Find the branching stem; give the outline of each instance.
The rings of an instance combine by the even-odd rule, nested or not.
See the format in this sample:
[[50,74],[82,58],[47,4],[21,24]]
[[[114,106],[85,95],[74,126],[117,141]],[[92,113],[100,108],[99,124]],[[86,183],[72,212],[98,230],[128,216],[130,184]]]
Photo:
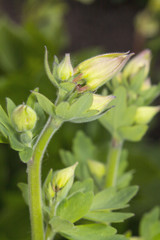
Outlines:
[[54,119],[50,117],[49,118],[37,141],[35,145],[34,151],[33,155],[31,159],[28,163],[28,178],[29,196],[29,200],[30,216],[31,222],[32,240],[44,240],[44,230],[43,221],[42,204],[41,183],[41,167],[43,156],[48,145],[50,140],[56,131],[58,130],[62,123],[59,119]]

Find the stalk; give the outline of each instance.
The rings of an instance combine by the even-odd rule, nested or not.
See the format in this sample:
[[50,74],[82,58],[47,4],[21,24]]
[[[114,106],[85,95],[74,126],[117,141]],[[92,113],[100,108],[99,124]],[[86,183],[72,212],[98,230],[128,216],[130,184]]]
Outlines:
[[44,240],[44,233],[43,216],[42,209],[41,178],[41,169],[42,159],[44,155],[46,149],[48,145],[50,140],[56,131],[58,130],[62,123],[60,120],[49,117],[49,118],[37,141],[35,145],[34,151],[33,155],[31,159],[28,163],[28,176],[29,198],[29,202],[30,216],[31,222],[32,240]]
[[107,170],[106,183],[106,187],[111,187],[116,185],[117,178],[117,174],[118,170],[120,157],[122,149],[123,142],[115,138],[112,138],[109,152],[107,162]]

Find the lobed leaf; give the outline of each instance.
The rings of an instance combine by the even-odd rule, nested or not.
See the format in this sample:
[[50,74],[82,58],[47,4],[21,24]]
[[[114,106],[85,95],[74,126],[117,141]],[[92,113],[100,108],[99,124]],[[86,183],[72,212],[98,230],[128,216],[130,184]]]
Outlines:
[[134,197],[138,190],[138,187],[136,186],[132,186],[116,191],[116,189],[112,187],[108,188],[100,192],[94,197],[93,202],[91,208],[91,210],[110,209],[111,210],[124,208],[126,207],[128,202]]
[[37,98],[38,102],[44,111],[51,116],[54,116],[55,108],[55,106],[48,98],[41,94],[37,92],[33,92]]
[[67,199],[64,199],[59,205],[57,209],[57,216],[61,217],[61,218],[69,221],[73,223],[77,221],[83,217],[89,210],[93,199],[93,193],[91,192],[84,193],[80,192],[77,192]]

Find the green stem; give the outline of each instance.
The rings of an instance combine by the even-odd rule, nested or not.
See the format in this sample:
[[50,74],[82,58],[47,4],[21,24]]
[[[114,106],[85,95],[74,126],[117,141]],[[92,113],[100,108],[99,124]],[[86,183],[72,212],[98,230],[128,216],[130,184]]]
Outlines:
[[62,123],[61,121],[53,119],[50,117],[47,122],[38,139],[35,145],[34,151],[33,155],[31,159],[28,163],[28,178],[29,196],[29,200],[30,216],[31,222],[32,240],[44,240],[44,232],[43,219],[42,206],[41,185],[41,165],[43,156],[46,149],[50,140],[55,132],[58,130]]
[[108,156],[107,163],[107,172],[106,183],[106,187],[111,187],[116,185],[117,178],[117,174],[119,165],[119,161],[122,148],[123,142],[118,140],[115,138],[113,138],[111,142],[111,144]]

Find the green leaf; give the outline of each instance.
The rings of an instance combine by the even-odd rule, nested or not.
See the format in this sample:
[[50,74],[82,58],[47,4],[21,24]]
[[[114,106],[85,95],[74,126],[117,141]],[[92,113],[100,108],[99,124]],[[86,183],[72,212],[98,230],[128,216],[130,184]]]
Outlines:
[[137,107],[132,105],[132,106],[126,108],[124,117],[123,118],[122,120],[121,118],[121,123],[119,127],[124,126],[128,126],[132,124],[133,124],[134,120],[134,119],[136,112]]
[[9,141],[12,149],[16,150],[17,151],[23,151],[25,147],[20,141],[18,141],[17,137],[15,135],[11,134],[9,136]]
[[9,132],[13,132],[13,129],[9,119],[7,115],[1,106],[0,107],[0,122]]
[[95,157],[95,155],[96,149],[91,141],[82,131],[78,131],[75,138],[74,137],[73,146],[73,154],[68,151],[61,150],[60,153],[63,163],[67,166],[73,165],[75,162],[79,162],[78,167],[77,165],[76,171],[75,173],[78,178],[78,179],[83,180],[90,177],[90,174],[86,163],[87,159],[94,159]]
[[26,204],[28,205],[29,203],[28,190],[28,184],[24,183],[18,183],[18,186],[22,193],[22,195]]
[[156,237],[156,235],[160,234],[160,223],[159,219],[160,215],[160,208],[158,207],[156,207],[148,213],[144,215],[140,223],[140,235],[146,240],[150,240],[154,237]]
[[16,107],[15,103],[9,98],[6,98],[7,104],[7,109],[8,115],[11,121],[12,111],[13,113],[13,111]]
[[70,222],[66,220],[59,218],[61,217],[54,216],[50,221],[50,223],[52,227],[54,232],[68,232],[66,231],[70,232],[74,231],[75,228],[76,230],[76,227]]
[[129,186],[130,183],[133,177],[133,175],[135,171],[133,170],[131,170],[123,174],[119,177],[118,176],[117,183],[117,188],[120,189],[124,188],[128,186]]
[[112,240],[115,238],[112,238],[113,236],[116,232],[116,230],[112,227],[101,224],[85,224],[87,225],[82,225],[76,226],[75,230],[69,231],[68,230],[66,231],[61,232],[67,239],[80,240],[86,240],[90,239],[95,240]]
[[137,93],[141,88],[142,85],[144,81],[146,76],[145,75],[145,67],[143,67],[137,72],[138,73],[134,75],[130,80],[131,85],[131,89]]
[[33,91],[33,93],[32,91],[28,98],[26,104],[27,105],[31,107],[33,110],[35,107],[36,99],[37,99],[34,93],[34,92],[38,92],[39,90],[39,88],[35,88]]
[[126,99],[127,95],[126,94],[126,89],[123,87],[121,86],[117,88],[113,94],[115,97],[116,95],[116,99],[113,100],[112,103],[115,107],[112,109],[106,114],[101,118],[100,119],[100,123],[112,134],[113,131],[117,130],[120,125],[121,127],[124,117],[125,119],[126,107]]
[[39,104],[40,103],[36,102],[34,107],[35,113],[36,111],[38,121],[37,122],[35,128],[33,130],[33,135],[39,134],[39,133],[42,129],[44,126],[46,122],[46,116],[42,108]]
[[56,108],[56,114],[60,117],[64,119],[66,121],[78,122],[83,120],[85,123],[85,119],[83,119],[84,117],[87,118],[91,116],[94,116],[92,115],[98,112],[96,111],[89,111],[92,113],[86,112],[89,108],[91,106],[93,99],[93,95],[90,93],[88,93],[83,95],[77,99],[76,99],[74,103],[70,105],[69,104],[68,102],[61,102]]
[[93,191],[94,188],[93,181],[91,178],[89,178],[83,181],[84,182],[77,181],[74,183],[69,193],[71,195],[77,192],[81,192],[84,193],[88,192]]
[[93,99],[93,94],[91,93],[88,93],[84,94],[80,97],[72,104],[70,108],[70,112],[71,118],[76,118],[80,117],[82,113],[87,111],[90,107],[92,105]]
[[57,209],[57,216],[61,217],[61,218],[69,221],[73,223],[77,221],[83,217],[89,210],[93,199],[93,193],[91,192],[84,193],[80,192],[78,192],[76,193],[67,199],[64,199],[60,204]]
[[[8,143],[8,139],[0,132],[0,143]],[[1,130],[1,125],[0,128]]]
[[90,220],[97,222],[106,223],[106,224],[113,223],[123,222],[124,220],[133,216],[135,214],[129,213],[124,213],[114,212],[98,211],[92,211],[88,213],[87,213],[84,218]]
[[43,189],[42,194],[43,200],[45,203],[45,198],[48,198],[50,201],[52,197],[48,194],[47,195],[48,191],[48,186],[51,181],[52,181],[53,175],[53,171],[51,168],[45,180],[43,185]]
[[49,66],[48,59],[48,52],[46,46],[45,48],[45,56],[44,63],[46,72],[48,77],[52,84],[56,86],[57,88],[58,86],[58,84],[55,78],[54,77],[54,76],[51,71]]
[[9,132],[0,122],[0,131],[2,135],[3,135],[6,140],[8,135],[9,135]]
[[69,110],[70,106],[68,102],[62,102],[56,107],[55,111],[57,116],[61,117],[62,119],[66,121],[69,120],[70,116],[69,114]]
[[116,209],[120,209],[126,207],[128,202],[134,197],[138,190],[138,187],[136,186],[132,186],[116,191],[116,189],[112,187],[108,188],[100,192],[94,197],[93,202],[91,208],[91,210],[110,209],[112,210]]
[[48,98],[41,94],[37,92],[32,92],[36,95],[38,102],[44,111],[48,114],[52,116],[54,116],[55,108],[55,106]]
[[25,147],[24,150],[19,152],[19,155],[22,162],[27,163],[31,158],[33,154],[33,149],[29,147]]
[[116,230],[113,228],[112,227],[101,224],[95,224],[79,225],[75,226],[71,223],[58,217],[53,217],[50,222],[54,232],[58,232],[59,233],[63,236],[70,240],[86,240],[90,239],[95,240],[121,240],[121,238],[114,238],[114,234],[116,233]]
[[63,82],[61,83],[60,84],[61,89],[62,88],[67,92],[69,92],[73,91],[74,87],[75,89],[75,84],[72,82]]
[[136,125],[134,126],[130,126],[122,127],[118,130],[119,134],[120,135],[122,139],[130,141],[140,141],[145,134],[148,128],[148,126],[146,125]]

